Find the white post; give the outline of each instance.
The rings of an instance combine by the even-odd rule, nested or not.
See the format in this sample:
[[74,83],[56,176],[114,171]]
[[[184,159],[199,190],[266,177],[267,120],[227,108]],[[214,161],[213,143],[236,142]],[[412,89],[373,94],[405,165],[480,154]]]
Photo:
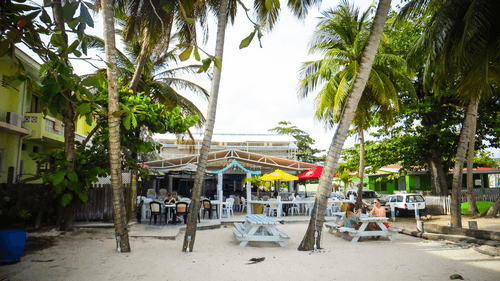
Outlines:
[[[252,213],[250,199],[251,201],[251,183],[249,182],[248,181],[246,187],[247,201],[246,199],[247,205],[247,214],[251,214]],[[250,178],[251,176],[251,174],[249,173],[247,173],[247,178]]]
[[418,203],[416,203],[414,204],[415,208],[415,217],[417,221],[420,220],[418,205]]
[[391,213],[392,221],[396,221],[395,210],[395,206],[394,204],[390,204],[391,208]]
[[223,173],[219,173],[218,175],[217,192],[217,198],[220,203],[219,206],[218,213],[219,211],[218,217],[221,218],[222,211],[223,193],[222,189],[223,183]]
[[282,215],[282,207],[281,196],[277,196],[278,206],[277,217],[281,217]]

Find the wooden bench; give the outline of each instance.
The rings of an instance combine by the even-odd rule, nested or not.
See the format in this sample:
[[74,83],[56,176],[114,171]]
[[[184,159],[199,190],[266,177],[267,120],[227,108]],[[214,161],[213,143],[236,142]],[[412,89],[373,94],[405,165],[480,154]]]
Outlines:
[[329,233],[333,233],[334,228],[335,229],[338,229],[340,226],[340,224],[332,222],[324,223],[325,227],[329,228]]
[[388,231],[393,232],[397,232],[398,233],[404,231],[401,229],[396,228],[392,227],[390,227],[389,226]]
[[291,236],[279,229],[277,229],[275,230],[279,233],[280,237],[281,237],[285,240],[289,240],[291,237]]
[[235,226],[235,230],[234,228],[233,232],[237,237],[242,237],[246,236],[245,227],[246,226],[242,223],[234,223]]
[[289,240],[292,237],[290,235],[276,228],[276,225],[279,225],[279,222],[267,217],[262,215],[250,214],[246,218],[246,223],[234,223],[235,228],[233,232],[236,236],[237,240],[241,241],[240,246],[246,246],[248,242],[254,241],[265,242],[274,242],[278,243],[282,247],[286,246],[285,241]]
[[344,227],[340,227],[337,229],[341,232],[347,232],[351,234],[354,234],[359,233],[357,232],[359,231],[354,228]]

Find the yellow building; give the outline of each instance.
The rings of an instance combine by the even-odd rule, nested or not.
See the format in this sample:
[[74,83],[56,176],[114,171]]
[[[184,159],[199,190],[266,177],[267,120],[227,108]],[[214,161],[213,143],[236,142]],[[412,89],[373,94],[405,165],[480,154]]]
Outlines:
[[[28,155],[33,152],[49,151],[56,148],[64,148],[64,128],[61,117],[45,116],[41,111],[38,95],[28,92],[26,81],[18,85],[9,82],[9,77],[15,75],[19,69],[18,62],[7,55],[0,58],[0,108],[0,183],[7,183],[8,171],[13,169],[13,182],[36,174],[36,164]],[[38,81],[40,64],[17,48],[15,54],[22,63],[26,72],[33,80]],[[82,119],[75,124],[76,131],[76,140],[83,141],[91,128]]]

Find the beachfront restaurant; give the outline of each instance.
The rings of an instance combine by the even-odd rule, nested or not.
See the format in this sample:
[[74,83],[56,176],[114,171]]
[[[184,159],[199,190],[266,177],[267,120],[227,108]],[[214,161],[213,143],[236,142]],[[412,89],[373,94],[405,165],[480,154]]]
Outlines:
[[[268,156],[261,154],[233,149],[210,152],[208,158],[204,181],[202,187],[201,195],[208,198],[218,198],[222,197],[227,198],[231,196],[240,197],[247,197],[247,187],[244,182],[245,178],[270,173],[278,169],[293,175],[298,175],[315,166],[314,164]],[[191,155],[189,156],[152,161],[145,163],[152,170],[164,174],[160,177],[154,178],[154,184],[144,184],[143,194],[149,188],[154,188],[158,195],[160,189],[166,189],[168,193],[174,193],[183,197],[190,197],[192,188],[199,159],[199,155]],[[295,182],[291,180],[288,184],[288,191],[291,192],[295,191]],[[252,187],[252,195],[257,193],[256,187]]]

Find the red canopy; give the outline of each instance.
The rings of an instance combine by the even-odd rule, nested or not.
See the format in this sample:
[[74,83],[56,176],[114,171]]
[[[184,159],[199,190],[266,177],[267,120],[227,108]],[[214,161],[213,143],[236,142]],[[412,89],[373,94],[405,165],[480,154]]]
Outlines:
[[[319,165],[312,168],[298,176],[299,179],[317,179],[321,176],[324,166],[321,166]],[[338,175],[334,174],[335,177]]]

